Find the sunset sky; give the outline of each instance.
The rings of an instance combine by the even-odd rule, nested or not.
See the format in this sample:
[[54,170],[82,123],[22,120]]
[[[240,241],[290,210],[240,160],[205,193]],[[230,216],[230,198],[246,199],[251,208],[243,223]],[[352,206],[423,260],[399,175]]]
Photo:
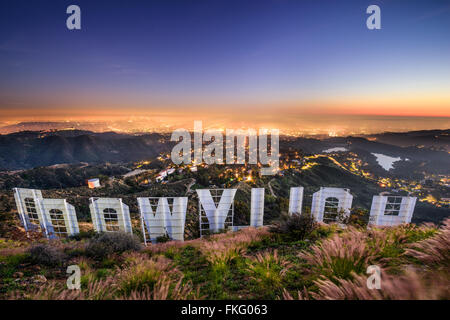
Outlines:
[[[179,0],[140,1],[60,0],[56,1],[2,0],[0,6],[0,116],[3,120],[38,119],[57,119],[109,115],[134,115],[178,112],[221,113],[225,110],[238,114],[275,116],[342,115],[450,116],[450,0],[327,1],[323,0]],[[71,4],[80,5],[82,13],[82,31],[71,31],[66,28],[66,7]],[[365,9],[372,4],[381,6],[382,30],[367,30]]]

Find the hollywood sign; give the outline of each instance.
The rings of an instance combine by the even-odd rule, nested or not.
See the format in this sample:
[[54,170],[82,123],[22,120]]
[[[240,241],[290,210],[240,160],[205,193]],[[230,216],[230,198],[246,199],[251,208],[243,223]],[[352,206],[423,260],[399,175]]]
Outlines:
[[[64,199],[44,199],[40,190],[15,188],[14,195],[19,215],[23,225],[26,231],[41,231],[50,239],[78,234],[79,230],[75,209]],[[143,235],[145,244],[156,241],[158,237],[167,236],[171,239],[183,241],[188,201],[188,197],[137,197]],[[237,230],[249,226],[234,226],[234,199],[237,189],[197,189],[199,216],[200,234],[211,233],[230,228]],[[119,198],[90,198],[90,212],[95,232],[119,232],[132,233],[132,225],[128,206]],[[377,195],[373,197],[369,221],[369,225],[386,226],[392,226],[411,222],[417,197],[381,196]],[[352,204],[353,197],[348,189],[321,187],[319,191],[314,193],[312,199],[311,213],[316,221],[326,223],[337,222],[339,215],[349,216]],[[250,226],[255,227],[263,226],[265,188],[252,188],[251,193]],[[289,214],[302,214],[304,187],[294,187],[290,189],[289,208]]]

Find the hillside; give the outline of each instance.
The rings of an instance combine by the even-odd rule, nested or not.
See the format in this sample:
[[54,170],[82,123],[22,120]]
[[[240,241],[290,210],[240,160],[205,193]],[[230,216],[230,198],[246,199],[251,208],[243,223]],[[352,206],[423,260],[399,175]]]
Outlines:
[[27,169],[42,166],[48,166],[58,164],[70,164],[83,162],[94,163],[102,163],[106,162],[121,163],[157,157],[160,153],[170,151],[172,147],[171,142],[161,143],[164,136],[157,134],[148,134],[135,136],[131,135],[122,135],[110,132],[102,133],[97,133],[82,131],[40,132],[33,132],[29,131],[0,136],[0,170],[12,170]]
[[419,146],[427,148],[431,148],[435,150],[442,150],[450,152],[450,130],[426,130],[422,131],[414,131],[403,133],[387,132],[385,133],[370,135],[366,137],[375,138],[379,142],[395,145],[402,147]]
[[[422,139],[430,142],[426,146],[409,144],[399,145],[396,139],[383,139],[372,141],[364,137],[339,137],[320,140],[307,138],[291,138],[285,141],[280,141],[280,150],[301,150],[305,154],[312,154],[323,153],[325,150],[335,148],[344,148],[349,152],[356,153],[363,160],[369,163],[371,167],[375,172],[402,176],[407,176],[413,173],[427,172],[441,174],[450,174],[450,156],[446,148],[450,147],[448,140],[446,131],[440,131],[440,136],[444,137],[440,141],[441,148],[432,148],[432,144],[436,139],[434,138],[437,133],[425,135]],[[373,153],[377,153],[396,158],[401,158],[392,171],[388,173],[379,166]],[[399,133],[395,135],[399,137],[407,137],[404,139],[409,139],[409,133]]]
[[[155,244],[142,248],[138,242],[123,234],[112,234],[47,244],[43,240],[38,247],[30,241],[0,241],[0,299],[52,299],[56,300],[91,299],[109,300],[114,299],[150,300],[183,299],[297,299],[303,300],[344,299],[366,300],[375,299],[450,299],[449,265],[450,247],[450,220],[442,227],[405,225],[396,227],[368,230],[352,227],[342,229],[334,225],[318,225],[308,222],[306,215],[302,221],[287,220],[277,228],[247,229],[232,233],[225,233],[190,241]],[[66,285],[66,269],[68,265],[78,265],[81,270],[81,290],[67,290]],[[381,269],[381,290],[367,288],[367,268],[372,265]]]
[[[49,166],[57,164],[74,164],[82,162],[93,164],[109,162],[114,163],[125,163],[153,158],[157,157],[161,153],[170,153],[174,144],[170,141],[170,136],[166,134],[120,134],[112,132],[97,133],[84,130],[68,130],[54,131],[24,131],[0,136],[0,171],[29,169],[41,166]],[[393,134],[396,138],[388,139],[388,134],[375,137],[377,141],[371,141],[362,137],[343,137],[318,140],[310,138],[294,137],[280,137],[280,150],[281,154],[294,151],[304,155],[321,153],[327,149],[339,147],[345,148],[350,152],[355,152],[375,170],[384,171],[377,163],[373,153],[378,153],[393,157],[400,157],[403,161],[398,162],[391,174],[402,176],[407,176],[413,173],[419,174],[423,172],[442,174],[450,174],[450,156],[446,150],[448,146],[448,131],[437,130],[423,133],[420,138],[421,145],[411,145],[411,143],[404,143],[399,146],[398,140],[414,141],[414,132]],[[437,140],[442,148],[432,147]]]
[[[194,236],[198,235],[198,199],[194,190],[200,188],[208,188],[212,185],[219,187],[234,188],[238,189],[235,200],[235,225],[248,225],[250,217],[250,195],[252,187],[265,187],[265,201],[264,222],[269,223],[288,210],[290,187],[301,186],[305,187],[303,204],[304,210],[310,210],[312,194],[317,191],[323,186],[345,188],[349,188],[353,196],[353,208],[364,212],[367,218],[372,201],[372,197],[385,190],[375,182],[353,174],[337,166],[327,158],[319,158],[314,160],[318,164],[307,170],[284,170],[282,175],[263,177],[254,176],[252,181],[237,182],[225,176],[227,168],[223,166],[211,166],[207,168],[199,168],[198,172],[193,173],[188,171],[182,174],[171,176],[167,183],[138,184],[138,181],[148,178],[147,173],[131,179],[125,179],[122,175],[131,169],[124,166],[116,165],[99,165],[95,166],[77,165],[57,167],[38,168],[11,174],[0,174],[0,208],[1,213],[12,217],[17,215],[12,191],[13,187],[33,188],[42,189],[45,197],[52,198],[63,198],[76,207],[78,219],[82,221],[90,221],[90,215],[88,203],[90,197],[112,197],[122,198],[125,203],[130,206],[131,215],[134,219],[138,220],[138,211],[136,197],[161,196],[189,196],[189,207],[187,221],[187,235]],[[417,201],[413,219],[415,223],[427,222],[440,223],[450,214],[449,208],[438,208],[430,204]],[[86,179],[99,176],[103,187],[98,189],[87,189]],[[190,192],[186,193],[190,184]]]

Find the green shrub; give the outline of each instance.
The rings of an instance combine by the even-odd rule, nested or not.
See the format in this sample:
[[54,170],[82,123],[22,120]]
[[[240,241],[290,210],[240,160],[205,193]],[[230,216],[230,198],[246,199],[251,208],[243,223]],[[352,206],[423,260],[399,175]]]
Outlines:
[[318,225],[318,227],[312,231],[310,236],[309,239],[313,241],[324,239],[328,238],[335,234],[339,234],[342,233],[342,229],[336,224],[320,224],[322,225]]
[[69,236],[69,240],[82,241],[80,240],[87,239],[91,239],[95,237],[96,236],[96,232],[92,230],[88,230],[90,231],[82,231],[77,234],[76,234]]
[[68,248],[63,252],[70,258],[79,257],[84,255],[85,253],[85,252],[84,248]]
[[129,262],[125,264],[115,276],[120,292],[126,295],[130,295],[134,291],[142,292],[148,289],[153,290],[157,282],[164,277],[176,276],[177,270],[172,266],[171,261],[161,256],[149,259],[142,256],[134,256]]
[[35,245],[28,250],[30,261],[36,264],[44,265],[49,266],[54,266],[61,265],[65,261],[66,257],[62,251],[53,246],[44,244]]
[[157,243],[163,243],[171,241],[171,240],[168,234],[166,233],[165,235],[157,237],[156,240]]
[[[4,282],[7,278],[11,278],[13,275],[17,270],[19,265],[29,260],[29,254],[27,253],[23,253],[25,254],[21,254],[2,256],[0,254],[0,284],[2,279]],[[1,285],[0,287],[0,293],[2,290]]]
[[102,269],[98,269],[95,274],[96,279],[104,279],[108,276],[109,276],[111,272],[109,269],[105,269],[106,268]]
[[105,259],[108,255],[116,253],[122,253],[126,251],[138,251],[142,248],[138,238],[130,234],[121,232],[115,232],[113,233],[103,233],[98,235],[94,238],[90,240],[86,246],[85,252],[87,256],[97,260],[101,260]]
[[275,298],[276,292],[281,290],[283,277],[292,265],[285,259],[278,256],[277,249],[272,252],[268,251],[264,253],[257,253],[255,257],[249,260],[248,265],[248,272],[250,276],[251,283],[255,285],[256,293],[262,295],[257,298]]
[[289,235],[292,238],[298,240],[303,240],[309,235],[317,228],[317,224],[314,219],[310,214],[300,214],[294,213],[291,215],[283,214],[278,221],[276,221],[270,230],[271,232],[285,234]]
[[336,234],[331,238],[322,241],[312,246],[310,249],[302,251],[298,256],[300,259],[304,259],[310,266],[311,272],[328,278],[333,280],[340,279],[351,279],[354,273],[359,274],[364,274],[367,267],[376,261],[382,248],[375,246],[371,246],[367,243],[368,237],[366,232],[361,232],[354,228],[341,235]]
[[352,208],[351,211],[350,215],[348,219],[348,224],[357,227],[367,227],[369,221],[369,217],[370,215],[368,210],[360,208]]

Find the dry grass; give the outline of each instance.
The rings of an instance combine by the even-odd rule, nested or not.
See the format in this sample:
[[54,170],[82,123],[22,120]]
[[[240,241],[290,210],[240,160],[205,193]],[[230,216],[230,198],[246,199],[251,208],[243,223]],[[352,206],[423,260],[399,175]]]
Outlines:
[[175,283],[171,280],[166,277],[163,277],[158,280],[153,289],[154,290],[147,289],[143,291],[132,291],[129,295],[125,295],[119,298],[125,300],[184,300],[189,299],[196,300],[201,298],[199,293],[199,289],[194,290],[191,281],[184,284],[182,282],[182,278]]
[[324,240],[322,243],[312,246],[310,250],[305,252],[301,252],[298,256],[306,261],[312,268],[330,278],[352,278],[352,272],[361,273],[365,272],[367,266],[371,264],[375,259],[380,248],[376,246],[372,247],[367,244],[367,234],[350,227],[348,231],[340,235],[336,234],[329,239]]
[[[361,299],[450,299],[450,275],[449,269],[450,231],[450,219],[438,230],[432,225],[419,226],[405,225],[394,227],[365,230],[350,227],[333,232],[325,232],[323,237],[315,237],[308,248],[298,254],[296,247],[286,248],[286,242],[276,250],[258,246],[247,247],[263,239],[265,244],[270,234],[266,228],[256,229],[250,228],[233,233],[225,233],[185,242],[170,242],[150,246],[140,252],[130,252],[101,261],[84,257],[72,258],[68,263],[80,265],[82,276],[82,290],[67,290],[65,280],[50,281],[37,289],[12,293],[8,296],[13,299],[74,300],[123,299],[146,300],[224,298],[249,295],[266,299],[278,298],[287,299],[315,299],[319,300],[340,299],[356,300]],[[368,265],[379,265],[382,269],[380,290],[367,289],[367,269]],[[80,245],[53,242],[59,250],[72,250]],[[104,266],[109,260],[113,260],[113,265]],[[190,269],[191,260],[196,266]],[[23,248],[10,248],[16,250]]]
[[203,238],[182,242],[174,241],[158,244],[151,244],[143,251],[151,255],[155,255],[163,253],[169,250],[176,250],[188,246],[196,247],[201,253],[205,255],[208,261],[212,264],[228,262],[238,255],[242,255],[247,247],[251,244],[270,234],[267,228],[247,228],[241,231],[218,234]]
[[277,250],[272,251],[268,251],[261,253],[257,253],[254,257],[250,258],[250,261],[247,267],[247,270],[250,276],[249,279],[256,283],[256,286],[262,294],[267,294],[267,292],[271,292],[279,290],[282,288],[282,281],[287,272],[293,265],[286,259],[279,256]]
[[433,267],[443,268],[449,271],[450,267],[450,219],[447,219],[444,224],[439,230],[438,234],[433,237],[413,244],[406,250],[405,254],[413,257],[417,259],[427,266]]
[[[254,264],[249,265],[249,270],[255,272],[257,268],[255,264],[259,266],[263,270],[266,275],[270,274],[272,266],[276,266],[280,269],[278,273],[280,276],[284,276],[288,270],[292,267],[292,263],[287,260],[283,258],[279,257],[277,249],[272,251],[266,251],[262,253],[257,253],[252,260],[254,260]],[[260,280],[259,278],[255,280]]]
[[112,279],[110,279],[103,281],[95,281],[89,282],[88,286],[83,290],[68,290],[60,282],[53,281],[38,289],[30,292],[23,293],[13,292],[9,298],[14,300],[18,299],[39,300],[109,300],[114,299],[114,295],[116,291],[115,285]]
[[[57,281],[52,281],[39,289],[28,293],[13,293],[9,298],[14,299],[51,300],[110,300],[114,299],[125,300],[164,300],[199,299],[199,291],[194,289],[191,282],[183,283],[183,276],[177,269],[172,267],[171,262],[167,259],[161,256],[154,258],[147,258],[146,255],[133,253],[135,254],[128,254],[125,258],[125,263],[122,267],[117,269],[115,273],[104,280],[95,280],[92,276],[90,267],[82,266],[87,271],[84,273],[88,280],[87,286],[79,290],[70,290],[66,289],[65,284]],[[78,262],[83,265],[87,262],[83,259],[78,259]]]
[[450,290],[448,284],[448,280],[442,279],[439,275],[434,276],[430,279],[425,280],[422,275],[413,270],[408,270],[405,275],[390,275],[382,271],[381,289],[369,289],[367,285],[367,277],[363,275],[354,275],[354,280],[339,279],[338,284],[326,279],[316,281],[318,288],[318,293],[310,293],[313,298],[319,300],[429,300],[446,299],[450,298]]
[[381,289],[369,289],[367,285],[368,276],[353,274],[353,280],[345,279],[340,279],[336,282],[325,278],[314,281],[317,288],[315,291],[309,291],[305,288],[294,296],[284,288],[282,299],[287,300],[308,300],[312,299],[317,300],[448,300],[450,297],[450,289],[448,276],[436,273],[431,275],[425,276],[412,269],[407,271],[404,275],[389,275],[382,269],[381,285]]
[[177,269],[171,266],[171,261],[163,256],[158,256],[154,258],[147,258],[145,255],[137,254],[127,256],[124,266],[117,267],[116,272],[113,278],[118,288],[119,293],[126,295],[131,294],[131,292],[136,291],[140,292],[143,291],[152,290],[160,278],[173,276],[175,278],[176,276],[181,277]]
[[194,247],[198,248],[214,268],[218,269],[226,269],[233,260],[244,255],[246,248],[251,244],[259,240],[264,236],[268,234],[268,230],[264,229],[247,228],[247,229],[234,233],[228,233],[215,235],[203,241],[198,240],[191,243]]
[[[303,300],[307,299],[326,300],[434,300],[443,299],[448,300],[450,296],[449,262],[450,252],[450,219],[448,219],[435,235],[436,228],[430,224],[419,227],[408,225],[386,228],[375,228],[364,233],[350,228],[345,232],[312,247],[310,252],[304,252],[299,255],[310,264],[323,269],[320,278],[314,281],[314,288],[304,289],[293,294],[284,289],[282,298],[289,300],[296,299]],[[380,263],[389,262],[393,252],[403,257],[415,257],[419,262],[415,268],[406,260],[401,260],[401,273],[391,274],[389,268],[381,270],[381,289],[369,289],[367,283],[366,266],[376,261]],[[350,276],[342,277],[342,270],[350,271]],[[403,252],[398,249],[403,247],[407,249]],[[323,271],[334,271],[331,275]],[[426,239],[417,242],[413,239]],[[360,270],[359,274],[352,269]],[[431,233],[435,236],[427,238]]]

